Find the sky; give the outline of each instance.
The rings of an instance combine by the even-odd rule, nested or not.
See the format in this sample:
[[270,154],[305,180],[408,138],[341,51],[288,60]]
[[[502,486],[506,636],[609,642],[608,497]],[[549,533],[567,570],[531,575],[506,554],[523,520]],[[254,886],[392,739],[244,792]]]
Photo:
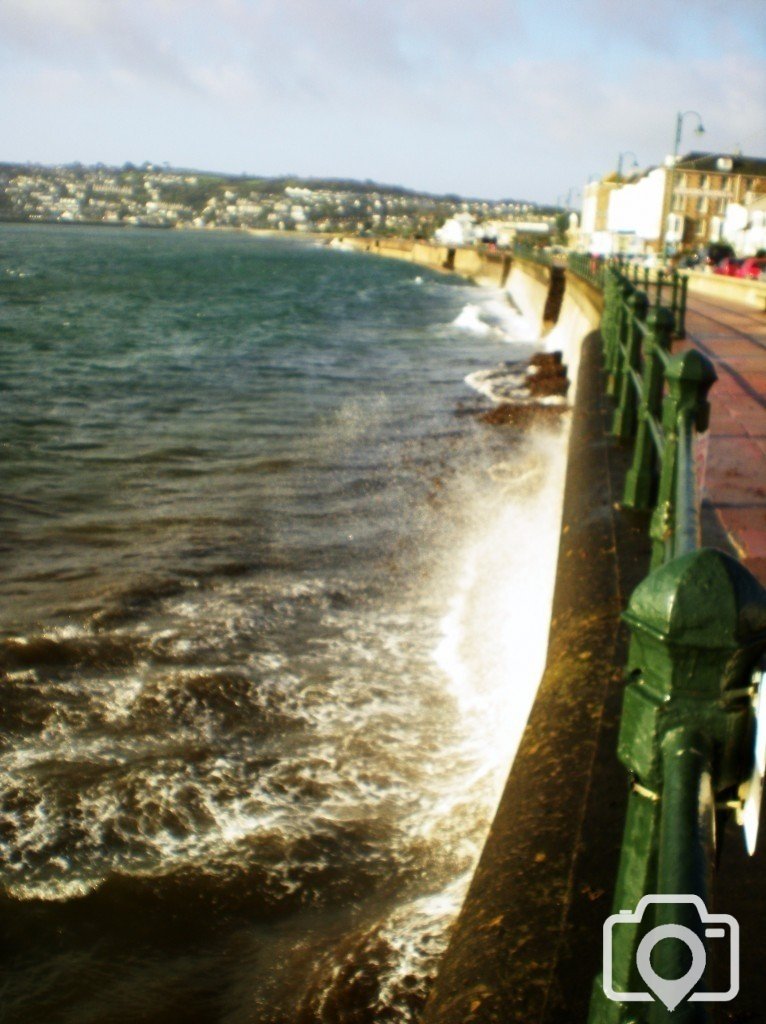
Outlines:
[[[656,165],[672,150],[677,113],[686,111],[681,148],[766,156],[766,0],[0,0],[0,161],[162,164],[240,174],[349,177],[467,196],[577,203],[584,182],[615,169],[622,151],[624,167]],[[706,134],[694,134],[700,115]]]

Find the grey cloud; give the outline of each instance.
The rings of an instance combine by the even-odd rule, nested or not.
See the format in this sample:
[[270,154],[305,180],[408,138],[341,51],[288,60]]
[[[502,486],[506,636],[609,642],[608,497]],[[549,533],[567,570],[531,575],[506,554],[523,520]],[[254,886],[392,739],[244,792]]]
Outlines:
[[120,0],[105,2],[91,0],[3,0],[0,4],[0,35],[6,47],[14,46],[47,63],[54,61],[63,66],[79,67],[84,70],[116,67],[135,72],[148,79],[182,88],[195,88],[194,81],[183,61],[173,50],[170,43],[171,36],[162,37],[158,19],[139,19],[140,4],[131,5]]
[[[108,124],[119,150],[127,158],[125,138],[151,140],[138,155],[173,160],[187,161],[193,145],[200,165],[268,171],[291,168],[300,173],[352,173],[453,190],[548,198],[612,166],[619,150],[634,149],[642,163],[659,162],[671,146],[675,111],[697,107],[709,130],[705,145],[725,148],[752,135],[760,123],[753,99],[766,91],[756,43],[697,55],[666,59],[684,25],[685,0],[657,0],[648,7],[629,0],[572,0],[534,6],[535,17],[566,17],[565,31],[556,33],[556,58],[542,45],[533,49],[524,29],[534,7],[528,0],[309,0],[0,0],[0,33],[6,53],[4,82],[29,82],[36,75],[77,70],[78,103],[67,103],[83,113],[82,123]],[[14,91],[27,106],[39,137],[44,139],[59,108],[34,98],[20,84]],[[709,35],[726,20],[715,0],[695,0],[700,32]],[[90,138],[85,127],[70,144],[95,153],[106,140]],[[756,0],[728,0],[727,9],[753,12]],[[624,60],[617,75],[609,69],[617,43]],[[591,53],[585,60],[568,57],[566,29],[572,28],[571,53]],[[640,32],[642,47],[627,45]]]
[[638,4],[631,0],[582,0],[582,22],[591,27],[594,37],[604,39],[617,38],[629,42],[634,41],[655,52],[671,53],[686,41],[698,34],[719,48],[733,47],[743,39],[760,39],[762,46],[766,44],[766,9],[763,0],[646,0]]

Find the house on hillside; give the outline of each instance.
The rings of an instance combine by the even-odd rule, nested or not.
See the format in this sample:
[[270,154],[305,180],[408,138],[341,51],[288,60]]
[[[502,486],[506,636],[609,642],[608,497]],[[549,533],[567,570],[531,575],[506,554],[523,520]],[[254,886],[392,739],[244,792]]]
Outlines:
[[434,236],[438,243],[451,247],[459,247],[473,244],[477,236],[476,222],[474,216],[467,212],[461,212],[448,219],[440,228],[436,230]]

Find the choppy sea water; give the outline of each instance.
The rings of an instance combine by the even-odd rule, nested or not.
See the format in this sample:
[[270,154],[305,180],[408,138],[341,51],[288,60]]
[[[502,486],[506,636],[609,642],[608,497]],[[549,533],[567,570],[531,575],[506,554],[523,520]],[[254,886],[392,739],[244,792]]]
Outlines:
[[28,1024],[414,1022],[482,845],[542,668],[558,533],[563,436],[488,427],[471,414],[483,400],[464,378],[534,351],[536,338],[503,295],[403,264],[292,241],[264,241],[241,235],[5,226],[0,229],[0,424],[4,485],[0,500],[0,727],[0,925],[5,941],[2,1020]]

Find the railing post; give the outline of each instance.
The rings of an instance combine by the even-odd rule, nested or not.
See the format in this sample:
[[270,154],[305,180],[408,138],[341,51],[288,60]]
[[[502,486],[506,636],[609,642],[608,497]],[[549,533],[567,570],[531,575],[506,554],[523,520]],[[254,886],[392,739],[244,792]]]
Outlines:
[[[662,760],[663,776],[656,893],[666,895],[698,896],[707,909],[712,891],[715,850],[716,803],[713,788],[713,739],[694,719],[685,724],[668,730],[662,739]],[[657,926],[682,926],[696,936],[702,947],[706,946],[706,926],[694,902],[656,903],[655,922]],[[689,948],[685,943],[671,940],[658,943],[651,964],[661,978],[678,979],[687,973]],[[709,1024],[709,1008],[702,1003],[687,1002],[670,1010],[663,1003],[656,1003],[650,1012],[650,1024]]]
[[627,473],[623,498],[623,506],[636,509],[646,509],[650,507],[654,488],[657,460],[649,421],[650,417],[660,415],[663,386],[663,365],[657,350],[669,351],[674,320],[672,312],[662,307],[651,311],[647,318],[647,330],[642,351],[643,359],[642,390],[638,413],[638,425],[631,468]]
[[[624,618],[631,632],[626,686],[617,753],[633,779],[613,905],[614,915],[638,910],[642,897],[680,895],[707,899],[710,867],[710,828],[716,800],[726,800],[749,777],[753,759],[753,715],[750,685],[752,670],[766,648],[766,591],[740,563],[722,552],[704,548],[672,561],[647,577],[634,591]],[[605,923],[613,935],[611,961],[595,981],[588,1024],[656,1024],[660,1021],[695,1022],[705,1020],[704,1003],[683,1003],[671,1017],[659,1003],[619,1001],[619,993],[648,992],[635,961],[640,941],[659,923],[682,923],[690,908],[682,902],[662,903],[648,899],[641,919]],[[669,965],[679,958],[678,939],[664,939]],[[669,966],[659,975],[671,979],[681,975]]]
[[685,323],[687,299],[688,279],[686,275],[682,276],[676,275],[679,279],[679,293],[676,310],[676,336],[681,339],[686,338]]
[[670,306],[676,317],[674,333],[678,336],[679,321],[678,323],[680,288],[679,290],[680,279],[678,273],[674,270],[671,274],[671,299]]
[[604,307],[602,315],[600,328],[602,337],[605,369],[611,365],[611,355],[619,308],[619,278],[615,271],[609,268],[605,271],[604,292]]
[[656,275],[656,290],[655,303],[658,308],[663,305],[663,294],[662,296],[665,275],[662,269],[658,269]]
[[606,357],[606,392],[610,397],[614,396],[616,388],[616,379],[620,357],[620,347],[624,338],[626,319],[625,301],[628,294],[627,290],[630,286],[626,279],[620,274],[617,278],[613,299],[614,305],[610,345]]
[[633,287],[625,276],[620,275],[617,279],[614,301],[615,305],[615,314],[611,337],[611,345],[607,354],[606,367],[607,374],[606,383],[606,393],[611,397],[617,395],[624,357],[623,350],[627,340],[630,320],[626,303],[633,291]]
[[[689,350],[670,359],[665,374],[669,394],[663,399],[662,420],[664,442],[656,506],[651,521],[652,555],[651,568],[655,569],[669,558],[697,547],[697,520],[694,493],[693,429],[701,433],[707,429],[709,418],[708,392],[717,378],[712,362],[696,350]],[[685,497],[679,503],[677,493],[679,484]]]
[[626,349],[622,366],[622,371],[617,391],[617,404],[612,423],[612,436],[623,440],[633,435],[636,425],[636,412],[638,401],[634,380],[631,370],[640,373],[641,350],[643,338],[643,330],[648,308],[648,298],[645,292],[634,291],[627,300],[630,313],[628,320]]

